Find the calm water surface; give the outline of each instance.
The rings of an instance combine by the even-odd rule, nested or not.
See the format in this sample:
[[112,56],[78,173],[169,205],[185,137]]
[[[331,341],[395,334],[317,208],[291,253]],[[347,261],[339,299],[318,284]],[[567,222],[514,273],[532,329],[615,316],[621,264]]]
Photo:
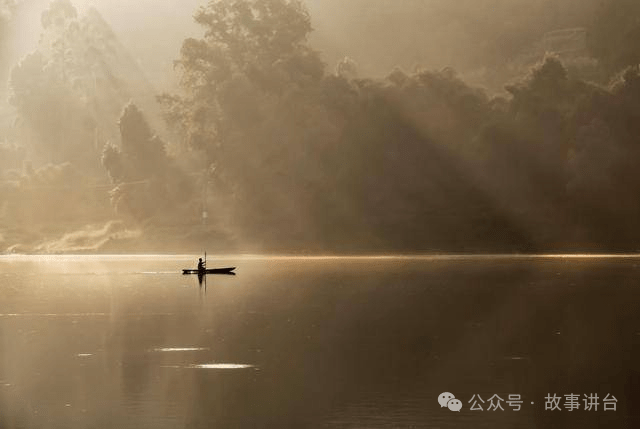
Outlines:
[[[640,259],[485,258],[387,259],[220,259],[215,265],[238,265],[238,276],[209,276],[201,287],[196,277],[179,275],[181,269],[195,264],[193,257],[137,257],[0,257],[0,428],[421,428],[453,428],[632,427],[640,425]],[[598,411],[579,410],[567,412],[564,397],[560,402],[561,411],[544,411],[546,395],[599,394]],[[524,403],[518,412],[502,401],[503,411],[485,411],[493,394],[506,400],[510,394],[520,394]],[[464,403],[458,414],[439,406],[436,397],[448,390]],[[617,399],[616,411],[604,411],[602,400],[608,393]],[[485,399],[484,411],[470,411],[473,394]]]

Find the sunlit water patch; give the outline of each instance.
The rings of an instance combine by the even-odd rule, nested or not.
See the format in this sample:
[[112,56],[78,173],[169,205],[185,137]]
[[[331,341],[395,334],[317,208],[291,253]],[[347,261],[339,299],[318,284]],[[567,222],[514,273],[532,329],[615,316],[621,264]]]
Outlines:
[[221,370],[230,369],[242,369],[255,368],[254,365],[245,364],[223,363],[212,363],[210,364],[196,364],[188,366],[188,368],[205,369],[223,369]]
[[151,350],[154,352],[183,352],[202,351],[206,351],[211,349],[204,347],[164,347],[162,348],[155,348]]
[[210,363],[206,364],[200,364],[178,365],[165,365],[161,368],[187,369],[200,369],[223,370],[248,369],[253,368],[258,369],[255,365],[248,364],[228,363]]

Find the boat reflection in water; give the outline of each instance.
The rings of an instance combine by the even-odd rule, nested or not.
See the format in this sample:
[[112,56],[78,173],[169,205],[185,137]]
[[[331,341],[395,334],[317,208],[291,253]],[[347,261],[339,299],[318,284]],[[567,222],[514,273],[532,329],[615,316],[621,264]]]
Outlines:
[[206,274],[225,275],[229,275],[234,276],[237,274],[233,271],[237,268],[235,267],[227,267],[223,268],[199,269],[183,269],[182,272],[183,275],[187,275],[196,274],[198,277],[198,281],[200,286],[204,284],[206,289]]

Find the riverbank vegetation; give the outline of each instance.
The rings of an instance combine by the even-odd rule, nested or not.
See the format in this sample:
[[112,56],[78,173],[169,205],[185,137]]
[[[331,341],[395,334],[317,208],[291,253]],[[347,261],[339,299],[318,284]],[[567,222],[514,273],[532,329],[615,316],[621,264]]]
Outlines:
[[304,253],[637,251],[640,240],[640,168],[640,38],[640,11],[634,1],[608,0],[579,22],[559,18],[542,26],[544,34],[530,35],[507,57],[488,56],[505,79],[500,89],[471,85],[465,75],[451,68],[405,70],[393,67],[383,78],[362,75],[356,62],[347,58],[331,67],[310,43],[313,18],[301,2],[284,0],[209,1],[194,14],[202,36],[185,40],[175,62],[180,87],[158,95],[97,10],[81,16],[68,0],[55,0],[44,15],[40,47],[14,66],[9,79],[10,102],[15,115],[0,146],[0,248],[8,252],[125,252],[228,251]]

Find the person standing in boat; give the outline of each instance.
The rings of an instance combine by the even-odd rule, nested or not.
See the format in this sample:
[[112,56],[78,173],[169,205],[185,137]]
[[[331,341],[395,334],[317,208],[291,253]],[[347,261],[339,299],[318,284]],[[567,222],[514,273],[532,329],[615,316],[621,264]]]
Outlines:
[[205,264],[202,259],[203,258],[199,258],[199,261],[197,267],[198,271],[200,272],[204,271],[206,267],[205,268]]

